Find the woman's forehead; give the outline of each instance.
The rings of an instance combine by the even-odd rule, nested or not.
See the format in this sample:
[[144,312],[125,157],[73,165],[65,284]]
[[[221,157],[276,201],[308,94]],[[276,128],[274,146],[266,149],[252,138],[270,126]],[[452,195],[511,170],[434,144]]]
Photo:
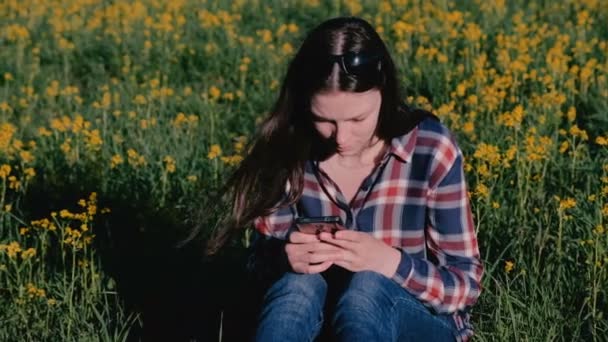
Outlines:
[[378,110],[381,102],[381,94],[379,90],[375,88],[364,92],[333,91],[317,93],[311,98],[311,109],[315,115],[324,118],[335,118],[354,117]]

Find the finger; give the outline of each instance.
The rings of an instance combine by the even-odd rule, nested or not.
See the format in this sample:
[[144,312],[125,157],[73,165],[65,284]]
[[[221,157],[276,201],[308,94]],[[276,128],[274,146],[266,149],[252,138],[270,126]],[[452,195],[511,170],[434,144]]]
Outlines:
[[355,242],[347,240],[340,239],[334,238],[331,234],[327,233],[324,233],[319,236],[322,242],[324,243],[333,245],[343,249],[351,250],[355,250],[359,244],[359,242]]
[[365,237],[363,234],[368,234],[362,232],[344,229],[345,230],[339,230],[334,233],[334,238],[337,239],[342,240],[346,240],[356,242],[360,241],[361,239]]
[[312,252],[331,251],[338,251],[342,249],[342,248],[333,244],[325,242],[316,242],[318,243],[313,243],[309,244],[309,251]]
[[320,252],[329,251],[337,252],[343,249],[342,248],[323,242],[315,242],[313,243],[300,243],[302,244],[294,243],[287,243],[285,246],[285,251],[287,255],[295,259],[299,259],[303,256],[309,253],[316,253]]
[[315,264],[324,262],[329,261],[339,260],[343,257],[341,257],[342,251],[338,250],[333,250],[335,251],[322,251],[313,253],[309,253],[308,259],[308,263]]
[[297,231],[293,231],[289,236],[289,241],[293,243],[305,243],[318,242],[319,240],[317,236],[318,235],[308,234],[302,233]]
[[310,274],[319,273],[324,271],[328,269],[333,263],[332,261],[327,261],[317,265],[311,265],[309,264],[305,269],[306,273]]

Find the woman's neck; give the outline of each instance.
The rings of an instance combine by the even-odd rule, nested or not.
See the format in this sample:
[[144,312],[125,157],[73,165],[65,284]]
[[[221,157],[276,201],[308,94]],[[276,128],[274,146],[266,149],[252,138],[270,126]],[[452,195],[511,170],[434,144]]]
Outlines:
[[329,159],[337,166],[344,168],[353,168],[355,169],[368,167],[377,164],[381,159],[387,146],[384,141],[378,138],[374,138],[370,143],[370,145],[357,154],[344,156],[337,153]]

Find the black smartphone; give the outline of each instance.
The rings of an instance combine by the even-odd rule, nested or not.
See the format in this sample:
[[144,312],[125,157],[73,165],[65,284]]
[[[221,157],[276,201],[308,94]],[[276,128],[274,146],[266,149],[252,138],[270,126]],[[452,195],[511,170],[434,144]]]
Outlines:
[[332,234],[339,230],[344,229],[342,221],[339,216],[323,216],[321,217],[300,217],[296,219],[296,223],[297,229],[301,232],[308,234],[318,234],[322,232],[328,232]]

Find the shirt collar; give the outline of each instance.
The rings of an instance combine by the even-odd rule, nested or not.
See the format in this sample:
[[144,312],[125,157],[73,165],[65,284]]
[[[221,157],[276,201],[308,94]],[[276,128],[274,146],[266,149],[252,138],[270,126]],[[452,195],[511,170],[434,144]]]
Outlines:
[[399,160],[405,163],[410,163],[416,144],[417,137],[418,127],[414,127],[411,131],[404,135],[398,136],[393,138],[391,142],[391,146],[387,154],[391,154],[396,156]]

